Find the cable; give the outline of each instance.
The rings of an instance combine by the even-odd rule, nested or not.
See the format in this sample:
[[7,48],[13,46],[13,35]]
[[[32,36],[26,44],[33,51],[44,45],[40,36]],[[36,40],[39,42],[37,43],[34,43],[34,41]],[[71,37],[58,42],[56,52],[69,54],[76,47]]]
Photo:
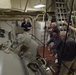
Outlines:
[[66,42],[67,36],[69,30],[69,26],[71,18],[71,16],[73,8],[74,0],[72,0],[71,10],[70,11],[68,23],[66,34],[65,42]]

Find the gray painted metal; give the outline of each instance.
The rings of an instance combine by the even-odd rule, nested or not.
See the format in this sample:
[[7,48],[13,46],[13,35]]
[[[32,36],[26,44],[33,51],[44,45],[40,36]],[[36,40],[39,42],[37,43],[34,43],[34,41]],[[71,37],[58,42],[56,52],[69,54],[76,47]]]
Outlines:
[[8,54],[3,51],[0,51],[0,75],[24,75],[23,69],[21,64],[19,58],[15,53],[11,52]]
[[30,63],[35,62],[37,63],[36,58],[38,47],[39,46],[32,38],[31,40],[31,35],[28,34],[30,33],[26,33],[26,32],[22,34],[24,35],[19,35],[19,36],[16,41],[20,44],[23,45],[21,44],[26,44],[28,48],[28,49],[25,53],[21,58],[17,55],[19,54],[17,54],[20,49],[19,47],[17,52],[15,52],[16,50],[15,48],[12,52],[11,50],[10,52],[11,48],[8,48],[8,52],[9,51],[8,53],[6,50],[0,50],[0,75],[48,75],[44,73],[47,71],[43,69],[45,68],[42,68],[42,65],[40,65],[40,69],[39,67],[37,72],[33,72],[30,68],[29,69],[27,65]]
[[[47,75],[47,73],[44,73],[47,71],[45,69],[40,66],[40,67],[37,72],[33,72],[30,68],[29,69],[27,65],[31,62],[36,62],[36,60],[31,57],[32,58],[26,58],[28,57],[25,58],[24,56],[22,60],[18,55],[13,52],[10,51],[10,53],[7,53],[3,51],[0,51],[0,75]],[[23,69],[23,67],[24,67],[24,68]],[[40,70],[39,71],[39,69],[40,69]],[[42,74],[43,73],[45,74]]]

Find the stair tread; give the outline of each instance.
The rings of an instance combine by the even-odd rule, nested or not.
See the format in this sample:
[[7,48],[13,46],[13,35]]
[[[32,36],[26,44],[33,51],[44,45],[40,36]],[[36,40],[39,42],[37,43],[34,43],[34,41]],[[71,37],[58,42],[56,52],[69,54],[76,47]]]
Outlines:
[[58,3],[61,4],[65,4],[65,2],[56,2],[58,5]]

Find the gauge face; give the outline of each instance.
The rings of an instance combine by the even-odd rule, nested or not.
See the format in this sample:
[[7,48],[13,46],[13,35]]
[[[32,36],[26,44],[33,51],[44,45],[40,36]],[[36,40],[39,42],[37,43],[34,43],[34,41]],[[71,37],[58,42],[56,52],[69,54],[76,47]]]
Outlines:
[[38,65],[35,63],[29,63],[28,66],[32,71],[37,72],[38,68]]

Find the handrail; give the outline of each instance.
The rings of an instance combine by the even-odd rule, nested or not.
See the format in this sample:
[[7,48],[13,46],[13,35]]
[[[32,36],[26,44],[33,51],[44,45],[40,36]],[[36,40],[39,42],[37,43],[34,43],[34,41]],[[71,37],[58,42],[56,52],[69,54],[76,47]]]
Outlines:
[[40,41],[37,37],[32,34],[31,34],[34,38],[35,36],[36,41],[37,40],[44,45],[44,43]]

